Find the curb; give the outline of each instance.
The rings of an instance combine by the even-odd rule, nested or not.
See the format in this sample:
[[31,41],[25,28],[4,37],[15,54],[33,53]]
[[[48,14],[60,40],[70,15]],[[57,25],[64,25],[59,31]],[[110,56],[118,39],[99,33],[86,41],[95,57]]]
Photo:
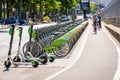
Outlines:
[[120,28],[114,26],[108,25],[105,23],[104,24],[105,26],[110,33],[120,42]]
[[9,25],[0,25],[0,29],[8,29],[9,27]]

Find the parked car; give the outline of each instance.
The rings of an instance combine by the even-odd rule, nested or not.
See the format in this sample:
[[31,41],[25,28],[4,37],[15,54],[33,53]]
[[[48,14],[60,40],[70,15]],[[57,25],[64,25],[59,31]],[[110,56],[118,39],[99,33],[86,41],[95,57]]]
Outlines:
[[18,24],[19,25],[26,24],[26,21],[24,19],[15,17],[11,17],[13,18],[3,19],[5,20],[0,20],[0,23],[3,24]]
[[64,21],[69,21],[71,19],[69,17],[65,16],[61,16],[61,19],[59,20]]
[[0,24],[2,24],[4,21],[5,20],[0,20]]

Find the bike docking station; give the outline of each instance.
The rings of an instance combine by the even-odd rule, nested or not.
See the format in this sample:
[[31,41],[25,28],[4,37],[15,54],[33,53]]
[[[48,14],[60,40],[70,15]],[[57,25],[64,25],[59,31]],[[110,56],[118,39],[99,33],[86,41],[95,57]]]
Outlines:
[[62,58],[67,56],[70,52],[72,49],[74,45],[77,41],[81,35],[82,33],[85,29],[88,24],[88,22],[84,21],[86,22],[84,22],[81,24],[77,24],[75,28],[72,29],[60,37],[54,40],[51,44],[51,45],[44,48],[46,52],[51,53],[58,57],[58,58]]

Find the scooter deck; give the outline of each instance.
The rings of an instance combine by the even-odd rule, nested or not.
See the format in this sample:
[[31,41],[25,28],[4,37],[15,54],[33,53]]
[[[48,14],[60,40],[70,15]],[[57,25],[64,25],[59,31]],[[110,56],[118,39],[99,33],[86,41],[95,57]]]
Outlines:
[[17,65],[32,65],[32,62],[15,62],[12,64]]

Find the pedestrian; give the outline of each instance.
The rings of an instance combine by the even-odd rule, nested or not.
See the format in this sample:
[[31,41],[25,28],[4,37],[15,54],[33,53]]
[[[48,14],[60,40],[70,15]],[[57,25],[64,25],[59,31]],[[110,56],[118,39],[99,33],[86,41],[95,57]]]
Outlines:
[[93,24],[92,25],[94,30],[92,31],[96,33],[94,34],[97,34],[97,15],[95,13],[93,16]]
[[97,18],[98,22],[98,26],[99,30],[103,27],[101,27],[101,22],[102,18],[100,14],[101,13],[98,13]]

